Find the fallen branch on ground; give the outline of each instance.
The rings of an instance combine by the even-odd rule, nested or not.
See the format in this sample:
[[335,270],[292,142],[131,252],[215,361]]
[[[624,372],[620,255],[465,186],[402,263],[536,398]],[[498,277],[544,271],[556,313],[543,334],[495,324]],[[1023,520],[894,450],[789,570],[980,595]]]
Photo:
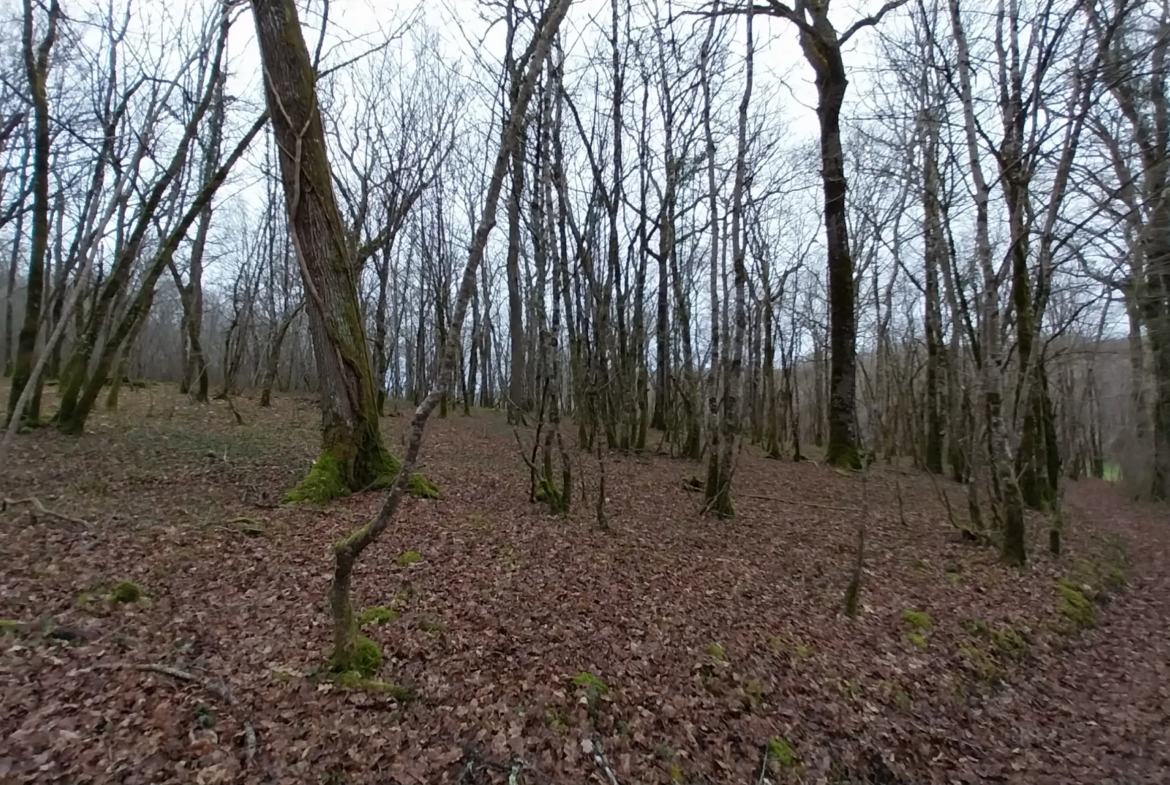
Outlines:
[[[221,700],[231,708],[238,711],[241,706],[226,683],[203,679],[187,671],[163,664],[109,663],[111,664],[99,664],[77,670],[73,673],[87,673],[102,670],[131,670],[156,673],[198,685],[208,692]],[[258,750],[258,739],[253,725],[248,721],[242,719],[245,745],[245,763],[250,764]]]
[[855,513],[861,513],[862,509],[851,507],[844,507],[791,500],[771,496],[752,494],[742,494],[746,498],[761,500],[771,501],[792,506],[799,506],[840,512]]
[[4,498],[0,504],[0,512],[6,511],[8,507],[13,507],[25,504],[29,505],[33,508],[34,512],[41,515],[88,528],[92,525],[86,520],[69,516],[46,508],[36,497],[30,496],[26,498],[14,500],[12,499]]

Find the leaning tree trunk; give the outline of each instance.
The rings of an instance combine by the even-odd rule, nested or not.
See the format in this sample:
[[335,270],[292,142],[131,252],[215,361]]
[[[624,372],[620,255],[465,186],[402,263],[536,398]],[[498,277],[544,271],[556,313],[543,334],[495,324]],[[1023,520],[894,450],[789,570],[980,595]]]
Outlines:
[[337,206],[315,86],[315,73],[303,36],[294,0],[251,0],[265,74],[265,92],[277,145],[290,229],[306,291],[309,322],[319,380],[322,421],[322,450],[310,473],[287,497],[289,501],[323,502],[342,493],[389,485],[400,466],[382,444],[376,394],[358,295],[356,275],[346,240],[346,230]]

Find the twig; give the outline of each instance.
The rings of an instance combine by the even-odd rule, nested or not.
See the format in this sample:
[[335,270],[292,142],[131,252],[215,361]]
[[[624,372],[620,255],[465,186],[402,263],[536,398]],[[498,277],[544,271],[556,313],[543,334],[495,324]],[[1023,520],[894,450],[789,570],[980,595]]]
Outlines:
[[853,513],[862,513],[861,509],[853,507],[845,507],[790,500],[772,496],[751,494],[742,494],[746,498],[761,500],[771,501],[792,506],[798,506],[842,512]]
[[763,785],[767,780],[766,776],[767,772],[767,766],[769,759],[769,744],[765,743],[763,746],[763,759],[761,764],[759,777],[757,781],[757,785]]
[[29,504],[33,508],[35,512],[47,517],[82,526],[88,529],[91,525],[88,521],[79,518],[75,518],[46,508],[36,497],[30,496],[26,498],[14,500],[5,498],[0,503],[0,512],[6,511],[8,507]]
[[[203,679],[192,673],[164,664],[107,663],[94,665],[74,672],[81,674],[102,670],[132,670],[156,673],[201,686],[205,690],[221,700],[231,708],[238,711],[241,706],[226,683]],[[246,720],[242,720],[244,734],[245,762],[250,764],[254,757],[258,748],[257,734],[252,724]]]
[[604,774],[609,785],[620,785],[613,770],[605,756],[603,748],[599,740],[593,739],[591,742],[594,761]]

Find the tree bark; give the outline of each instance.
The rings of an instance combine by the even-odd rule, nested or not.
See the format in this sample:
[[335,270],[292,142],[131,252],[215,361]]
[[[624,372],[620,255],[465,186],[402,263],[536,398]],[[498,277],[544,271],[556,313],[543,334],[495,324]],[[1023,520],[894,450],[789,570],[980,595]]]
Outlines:
[[356,491],[390,484],[399,465],[384,447],[379,425],[377,399],[357,289],[356,273],[348,250],[346,229],[337,206],[315,86],[315,72],[303,36],[294,0],[251,0],[265,78],[265,92],[277,145],[290,229],[301,268],[320,387],[322,450],[310,474],[289,495],[290,501],[302,500],[320,502],[345,491]]

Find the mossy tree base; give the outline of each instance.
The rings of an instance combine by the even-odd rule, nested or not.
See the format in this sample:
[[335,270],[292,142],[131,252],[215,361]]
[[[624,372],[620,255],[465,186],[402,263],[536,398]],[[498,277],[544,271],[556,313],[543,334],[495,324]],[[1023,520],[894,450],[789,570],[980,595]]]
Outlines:
[[859,471],[863,468],[862,455],[856,446],[851,444],[835,444],[830,441],[825,454],[825,463],[835,467],[848,470]]
[[[323,452],[317,459],[306,476],[284,495],[283,502],[289,504],[304,503],[322,505],[355,492],[386,489],[391,486],[401,467],[399,459],[387,450],[380,448],[376,467],[380,471],[372,472],[373,466],[368,466],[362,475],[373,476],[372,480],[361,482],[353,471],[349,471],[344,463],[329,451]],[[415,472],[411,477],[407,492],[416,498],[437,499],[440,495],[440,489],[422,474]]]

